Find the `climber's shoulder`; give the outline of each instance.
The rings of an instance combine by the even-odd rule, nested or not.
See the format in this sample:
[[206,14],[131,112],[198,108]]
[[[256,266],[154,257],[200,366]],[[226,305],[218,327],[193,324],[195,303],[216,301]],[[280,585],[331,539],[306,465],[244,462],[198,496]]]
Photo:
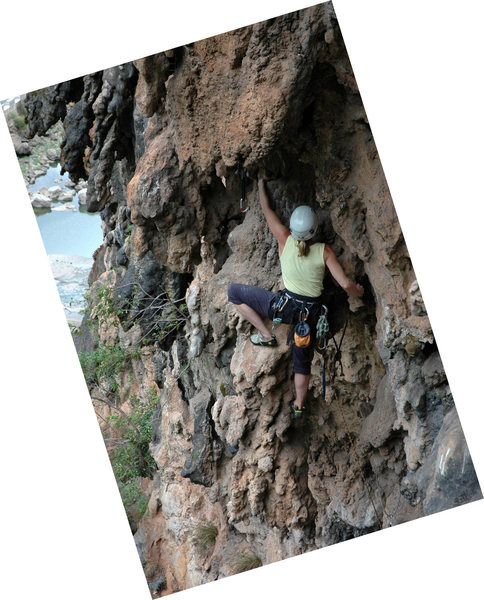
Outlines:
[[324,259],[325,263],[327,263],[329,259],[330,260],[336,259],[336,255],[333,250],[329,244],[325,244],[324,247]]
[[267,220],[270,230],[276,239],[280,247],[284,247],[287,239],[290,235],[289,229],[283,225],[275,213],[273,214],[269,214]]
[[286,227],[282,226],[282,227],[278,232],[274,234],[278,242],[279,255],[281,255],[283,251],[288,238],[290,237],[290,232]]

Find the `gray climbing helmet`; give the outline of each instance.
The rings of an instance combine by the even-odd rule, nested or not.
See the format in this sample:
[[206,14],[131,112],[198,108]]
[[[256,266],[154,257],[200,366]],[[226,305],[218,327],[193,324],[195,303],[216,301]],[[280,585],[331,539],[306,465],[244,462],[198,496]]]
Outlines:
[[315,235],[317,228],[317,218],[316,213],[312,207],[303,205],[296,208],[293,212],[290,219],[290,229],[291,233],[295,239],[306,241],[310,239]]

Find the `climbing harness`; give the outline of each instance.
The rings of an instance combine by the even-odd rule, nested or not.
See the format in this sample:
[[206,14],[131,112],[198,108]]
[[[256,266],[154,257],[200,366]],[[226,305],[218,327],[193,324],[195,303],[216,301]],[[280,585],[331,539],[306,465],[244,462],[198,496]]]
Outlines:
[[293,316],[292,323],[294,323],[294,317],[298,313],[298,319],[294,327],[289,328],[287,340],[287,346],[294,342],[297,347],[308,347],[311,342],[310,325],[306,322],[310,314],[310,310],[313,306],[320,305],[319,299],[311,301],[303,297],[299,296],[284,289],[277,294],[271,305],[272,315],[272,331],[276,325],[282,323],[282,312],[289,301],[293,310]]
[[246,178],[247,176],[246,169],[242,167],[240,167],[242,172],[242,186],[240,202],[240,212],[243,213],[247,212],[249,209],[249,205],[247,205],[244,209],[244,205],[246,201]]

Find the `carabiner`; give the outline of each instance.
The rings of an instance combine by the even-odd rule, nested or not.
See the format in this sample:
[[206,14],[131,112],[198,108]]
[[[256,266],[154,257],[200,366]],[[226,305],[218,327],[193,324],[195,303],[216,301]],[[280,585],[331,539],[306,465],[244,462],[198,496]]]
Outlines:
[[306,307],[305,307],[300,311],[299,320],[302,321],[306,321],[309,315],[309,309]]

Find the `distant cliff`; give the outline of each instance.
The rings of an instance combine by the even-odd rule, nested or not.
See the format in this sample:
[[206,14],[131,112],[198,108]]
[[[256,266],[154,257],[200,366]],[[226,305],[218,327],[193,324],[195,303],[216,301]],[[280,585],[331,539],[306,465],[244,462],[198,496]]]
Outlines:
[[[133,410],[130,398],[156,396],[150,452],[154,462],[138,480],[148,500],[146,511],[129,515],[145,571],[154,594],[182,589],[481,498],[481,494],[434,338],[331,3],[326,3],[29,94],[25,102],[30,135],[43,134],[61,118],[65,131],[60,160],[73,179],[88,178],[88,209],[102,211],[104,238],[91,274],[93,313],[84,319],[97,329],[93,342],[87,329],[76,342],[82,350],[109,347],[123,351],[115,387],[104,372],[93,383],[93,400],[105,430],[108,416]],[[314,206],[321,220],[320,238],[331,244],[346,272],[366,287],[364,301],[349,301],[328,274],[325,287],[335,341],[342,340],[340,364],[332,342],[328,351],[328,387],[322,402],[320,358],[315,357],[306,417],[294,426],[287,406],[292,397],[291,366],[284,324],[275,329],[280,345],[275,349],[255,349],[248,340],[249,326],[225,300],[228,284],[237,281],[276,290],[282,286],[276,245],[259,209],[255,179],[260,170],[271,176],[268,188],[275,210],[286,223],[293,208],[302,202]],[[248,171],[247,212],[240,212],[242,166]]]

